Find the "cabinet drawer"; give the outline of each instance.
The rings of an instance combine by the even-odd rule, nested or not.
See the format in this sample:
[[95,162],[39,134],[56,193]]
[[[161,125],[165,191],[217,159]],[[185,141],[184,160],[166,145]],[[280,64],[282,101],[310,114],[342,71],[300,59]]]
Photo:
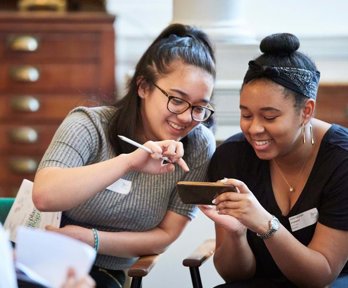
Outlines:
[[0,95],[0,123],[6,121],[10,121],[13,123],[19,123],[23,124],[32,123],[30,124],[39,123],[60,123],[70,110],[78,106],[91,106],[97,103],[90,99],[86,99],[87,96],[80,94],[63,95],[59,94],[52,94],[27,96],[26,95],[20,96],[10,96]]
[[2,161],[0,161],[0,183],[11,182],[16,183],[14,182],[20,183],[22,179],[26,178],[30,180],[34,178],[35,173],[38,166],[43,155],[34,154],[29,156],[19,155],[14,156],[10,155],[0,155]]
[[[73,63],[67,64],[63,63],[59,64],[34,64],[29,65],[5,64],[0,65],[0,87],[0,92],[15,92],[19,93],[23,92],[27,93],[50,92],[74,92],[78,91],[82,93],[86,93],[97,90],[100,82],[101,73],[94,63]],[[101,91],[107,93],[113,91]]]
[[96,59],[100,53],[100,33],[86,32],[75,33],[73,32],[47,32],[35,33],[23,30],[24,31],[17,31],[14,33],[0,33],[0,58],[2,62],[21,63],[22,61],[26,63],[48,61],[54,63],[73,61],[83,61]]
[[43,154],[47,148],[55,132],[59,125],[22,125],[0,124],[0,150],[7,154],[12,155],[31,155],[39,152]]
[[115,101],[116,96],[115,77],[115,37],[114,24],[115,16],[104,13],[90,12],[36,12],[0,11],[0,155],[0,196],[15,196],[23,179],[33,180],[37,167],[55,132],[59,125],[70,111],[77,106],[94,106]]
[[320,119],[326,121],[330,123],[334,123],[342,125],[348,128],[348,86],[344,85],[323,85],[319,87],[317,104],[316,109],[316,116]]

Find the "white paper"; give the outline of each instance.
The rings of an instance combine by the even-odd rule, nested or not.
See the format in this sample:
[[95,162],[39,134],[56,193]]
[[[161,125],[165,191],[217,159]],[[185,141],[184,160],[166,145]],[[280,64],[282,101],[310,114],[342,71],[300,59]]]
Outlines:
[[10,240],[15,242],[17,228],[20,226],[24,226],[36,228],[45,229],[45,226],[50,225],[56,227],[60,227],[61,216],[61,212],[41,212],[36,209],[32,200],[32,194],[33,182],[26,179],[24,179],[20,187],[12,207],[6,219],[4,224],[4,228],[9,231],[10,235]]
[[82,242],[67,236],[54,232],[30,228],[22,226],[18,228],[16,242],[16,264],[18,268],[26,268],[24,272],[30,271],[35,275],[45,280],[49,287],[61,287],[67,277],[68,269],[73,268],[78,279],[88,274],[94,262],[96,255],[95,250],[90,246]]
[[13,288],[18,288],[17,283],[14,266],[13,259],[13,254],[12,247],[9,241],[8,235],[0,223],[0,253],[1,257],[0,266],[0,287]]
[[50,283],[35,272],[26,266],[20,263],[16,262],[16,268],[26,275],[29,279],[35,283],[39,284],[46,287],[50,287]]

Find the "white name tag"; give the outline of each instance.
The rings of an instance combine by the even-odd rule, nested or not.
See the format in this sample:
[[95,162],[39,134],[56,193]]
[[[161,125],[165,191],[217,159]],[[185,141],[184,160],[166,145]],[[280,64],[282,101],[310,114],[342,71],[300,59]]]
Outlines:
[[109,186],[108,185],[107,189],[117,193],[123,194],[127,194],[130,192],[131,188],[131,186],[132,182],[124,179],[120,179],[118,180]]
[[294,216],[290,217],[289,216],[289,220],[291,227],[292,232],[294,232],[303,228],[307,227],[316,223],[318,219],[319,214],[317,208],[313,208],[311,209]]

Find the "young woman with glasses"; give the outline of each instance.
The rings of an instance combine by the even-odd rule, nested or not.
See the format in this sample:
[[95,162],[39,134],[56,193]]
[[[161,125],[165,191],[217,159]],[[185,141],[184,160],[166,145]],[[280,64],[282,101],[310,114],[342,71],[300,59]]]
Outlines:
[[[98,255],[91,274],[99,287],[120,287],[124,281],[124,272],[135,260],[138,256],[163,252],[181,233],[186,225],[195,215],[197,211],[194,206],[182,204],[176,192],[176,183],[181,180],[201,181],[205,179],[208,163],[215,149],[215,141],[212,133],[208,126],[212,124],[212,115],[214,111],[210,103],[215,79],[215,59],[212,47],[206,34],[196,28],[179,24],[171,24],[154,41],[145,52],[136,66],[135,72],[129,83],[127,94],[112,106],[104,106],[91,108],[79,107],[70,112],[57,131],[40,164],[34,183],[33,200],[37,208],[43,211],[63,211],[61,227],[56,231],[86,242],[97,249]],[[117,135],[122,135],[143,144],[154,153],[148,153],[121,140]],[[163,165],[159,159],[165,155],[171,162]]]

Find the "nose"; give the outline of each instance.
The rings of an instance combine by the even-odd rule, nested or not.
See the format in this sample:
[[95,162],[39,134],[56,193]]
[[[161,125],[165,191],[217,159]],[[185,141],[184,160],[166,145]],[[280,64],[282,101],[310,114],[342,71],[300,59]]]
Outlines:
[[262,126],[262,122],[255,118],[251,121],[249,128],[248,129],[250,134],[257,134],[265,132],[263,131],[265,130],[263,124]]

